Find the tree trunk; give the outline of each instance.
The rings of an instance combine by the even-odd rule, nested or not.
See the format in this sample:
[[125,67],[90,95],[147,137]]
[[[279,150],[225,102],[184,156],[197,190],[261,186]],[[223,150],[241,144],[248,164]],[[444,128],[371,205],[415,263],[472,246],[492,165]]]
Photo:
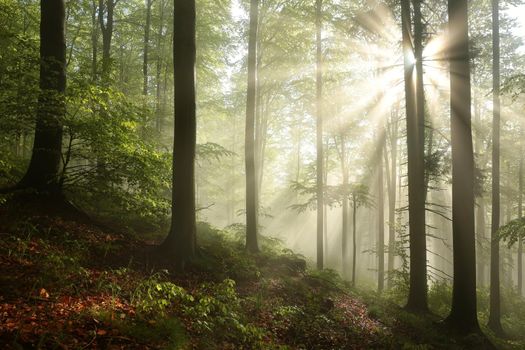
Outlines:
[[96,0],[92,0],[92,30],[91,34],[92,46],[92,80],[96,82],[97,75],[98,53],[98,35],[97,12],[97,4]]
[[[323,200],[323,243],[324,257],[328,257],[328,215],[329,207],[327,202]],[[325,166],[323,166],[323,184],[326,184],[328,180],[328,168]],[[328,164],[329,152],[323,152],[324,156],[324,164]],[[329,145],[329,139],[325,137],[324,149],[328,149]]]
[[486,224],[485,219],[485,212],[486,208],[485,205],[485,199],[481,196],[478,201],[477,216],[477,228],[478,242],[477,247],[480,252],[477,256],[479,261],[477,265],[478,285],[479,287],[483,287],[486,285],[485,276],[485,266],[483,258],[482,259],[483,253],[483,243],[485,239],[485,228]]
[[[424,169],[424,113],[421,113],[422,91],[416,92],[413,83],[414,65],[409,54],[412,52],[410,37],[410,4],[408,0],[402,0],[402,29],[404,54],[406,109],[407,131],[408,179],[409,219],[410,263],[410,274],[409,293],[406,308],[414,312],[427,312],[427,288],[426,257],[425,214]],[[416,41],[421,45],[421,36]]]
[[343,193],[344,195],[342,201],[342,275],[344,279],[348,277],[347,269],[348,271],[348,220],[349,216],[348,207],[348,188],[349,184],[348,177],[348,169],[346,159],[346,141],[344,135],[341,135],[341,160],[343,184]]
[[453,263],[453,291],[451,311],[446,322],[459,333],[480,332],[477,318],[476,271],[474,212],[474,167],[471,125],[471,96],[469,54],[468,33],[468,0],[448,0],[449,27],[449,33],[455,33],[449,36],[449,46],[451,106],[451,127],[452,173]]
[[150,36],[151,20],[151,14],[152,0],[146,0],[146,17],[144,41],[143,64],[143,95],[146,96],[148,95],[148,67],[149,45]]
[[[398,131],[397,108],[392,116],[392,119],[390,125],[390,146],[391,156],[390,163],[391,161],[390,176],[387,170],[387,177],[389,205],[389,236],[388,259],[387,265],[388,271],[387,288],[392,288],[392,276],[395,266],[395,239],[396,241],[395,232],[396,198],[397,191],[396,187],[397,171],[397,145]],[[384,162],[388,165],[388,161]],[[387,154],[385,151],[385,158]]]
[[258,207],[257,178],[255,162],[255,124],[257,85],[257,55],[258,21],[258,0],[251,0],[250,13],[250,18],[248,64],[247,104],[246,117],[245,144],[246,180],[246,249],[250,252],[259,252],[257,215]]
[[499,94],[500,86],[500,67],[499,28],[499,0],[492,0],[492,29],[493,51],[493,127],[492,174],[492,209],[491,232],[491,255],[490,278],[490,302],[488,327],[497,334],[501,335],[503,331],[501,324],[500,275],[500,261],[499,240],[496,235],[500,225],[500,98]]
[[[519,183],[518,190],[518,218],[521,219],[523,214],[523,174],[524,160],[523,151],[524,153],[523,144],[523,132],[524,131],[520,130],[520,156],[518,178],[519,176],[518,183]],[[517,282],[518,295],[521,296],[523,295],[523,244],[521,234],[518,240],[517,273],[518,273]]]
[[384,288],[384,235],[384,203],[383,184],[384,180],[383,175],[383,167],[382,160],[380,160],[378,172],[378,222],[377,220],[378,228],[378,240],[377,244],[378,258],[378,292],[381,293]]
[[352,205],[353,209],[352,216],[352,223],[353,227],[352,236],[353,240],[352,265],[352,276],[351,283],[352,287],[356,287],[356,279],[357,249],[356,228],[356,221],[357,203],[355,195],[352,195]]
[[382,156],[384,144],[380,144],[380,149],[378,169],[378,205],[378,215],[377,219],[378,229],[378,240],[377,244],[378,260],[378,292],[381,293],[384,288],[384,221],[384,198],[383,187],[384,183],[383,166]]
[[40,44],[40,91],[37,110],[35,134],[32,154],[28,169],[18,186],[22,188],[33,188],[43,193],[59,194],[61,190],[59,183],[59,174],[61,161],[62,131],[62,120],[65,115],[65,102],[66,74],[65,4],[64,0],[41,0]]
[[[478,287],[485,287],[485,265],[483,257],[484,251],[483,253],[485,237],[485,205],[483,195],[483,193],[480,193],[477,202],[476,219],[477,251],[476,249],[477,257],[477,283]],[[480,125],[481,121],[479,100],[476,92],[474,89],[473,94],[474,103],[473,104],[475,125]],[[479,156],[482,152],[481,148],[482,142],[481,136],[477,135],[476,136],[474,144],[475,150],[475,154]],[[473,77],[473,81],[475,81],[474,77],[476,76],[474,67],[472,71]],[[483,163],[479,166],[482,167]]]
[[161,90],[162,84],[161,84],[162,62],[163,64],[162,55],[162,42],[164,27],[164,1],[162,0],[159,3],[159,24],[157,37],[156,44],[157,55],[156,64],[156,131],[160,136],[162,132],[162,123],[164,111],[162,109],[162,95]]
[[102,52],[102,75],[103,81],[106,85],[109,82],[111,65],[111,43],[113,34],[114,20],[114,9],[116,5],[119,0],[99,0],[99,15],[98,17],[102,34],[103,43]]
[[175,110],[174,125],[172,213],[171,230],[164,243],[165,250],[171,254],[175,252],[175,264],[180,269],[184,269],[185,264],[195,257],[196,248],[195,180],[196,119],[195,78],[195,64],[196,56],[195,33],[196,16],[194,0],[174,0],[174,42],[173,46],[174,60],[174,100]]
[[323,194],[324,194],[323,183],[323,132],[322,109],[323,68],[322,65],[322,39],[321,35],[322,27],[322,0],[316,0],[316,122],[317,166],[316,172],[317,200],[317,269],[323,269],[324,262],[323,239],[323,215],[324,203]]

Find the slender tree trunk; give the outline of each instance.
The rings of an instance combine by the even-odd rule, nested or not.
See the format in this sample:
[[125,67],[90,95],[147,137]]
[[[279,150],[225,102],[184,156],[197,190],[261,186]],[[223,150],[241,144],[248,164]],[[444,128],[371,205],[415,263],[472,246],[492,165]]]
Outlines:
[[[519,183],[518,190],[518,218],[521,219],[523,215],[523,176],[524,160],[523,151],[524,153],[523,144],[523,132],[524,131],[520,130],[520,156],[518,178],[519,176],[518,183]],[[523,295],[523,244],[521,234],[518,240],[517,273],[518,273],[517,282],[518,295],[521,296]]]
[[316,0],[316,121],[317,155],[317,213],[317,269],[323,269],[324,261],[323,252],[323,221],[324,217],[323,212],[324,206],[323,201],[324,190],[323,177],[323,131],[322,108],[323,69],[322,64],[322,39],[321,35],[322,27],[322,0]]
[[91,34],[92,46],[92,80],[96,82],[97,76],[98,53],[98,35],[97,12],[97,4],[96,0],[92,0],[92,30]]
[[263,180],[264,174],[265,154],[268,138],[268,113],[267,108],[269,104],[268,98],[264,98],[264,104],[259,87],[260,85],[258,81],[257,93],[258,97],[256,101],[257,107],[257,118],[255,134],[255,144],[256,146],[255,151],[256,157],[255,157],[257,185],[257,192],[260,199],[260,194],[262,190]]
[[348,207],[348,188],[349,184],[348,177],[348,172],[346,156],[346,141],[344,135],[341,135],[341,160],[343,184],[343,191],[344,195],[342,201],[342,273],[344,279],[348,277],[348,235],[348,220],[349,216]]
[[164,36],[164,24],[165,8],[165,4],[164,0],[159,0],[159,24],[157,38],[156,43],[157,47],[156,74],[156,130],[159,135],[162,135],[162,127],[164,116],[165,111],[163,107],[163,98],[165,98],[162,93],[162,86],[161,79],[163,63],[163,47],[164,47],[162,39]]
[[143,64],[143,95],[146,96],[148,95],[148,69],[149,47],[150,34],[151,24],[151,14],[152,0],[146,0],[146,17],[144,41]]
[[[484,194],[480,193],[477,202],[476,219],[477,251],[477,281],[478,287],[485,287],[485,266],[483,258],[484,252],[483,253],[485,237],[485,207],[483,195]],[[473,97],[474,101],[473,105],[474,109],[474,117],[475,125],[479,126],[481,122],[480,109],[478,95],[474,89],[473,91]],[[475,149],[475,153],[479,158],[481,151],[482,140],[480,135],[476,135],[474,145]],[[473,78],[475,75],[475,71],[473,67]]]
[[251,0],[250,13],[249,45],[248,60],[247,108],[246,113],[245,148],[246,178],[246,249],[251,252],[259,252],[257,215],[258,207],[257,179],[255,159],[255,124],[257,85],[257,54],[258,20],[258,0]]
[[468,0],[448,0],[449,28],[449,44],[451,109],[452,180],[453,254],[453,290],[451,311],[446,323],[460,333],[480,332],[477,317],[475,236],[474,217],[474,167],[471,122],[471,95],[468,32]]
[[353,224],[352,233],[353,245],[352,250],[353,248],[352,255],[352,276],[351,283],[352,287],[356,287],[356,276],[357,254],[357,250],[356,227],[356,220],[357,214],[356,216],[357,208],[357,203],[355,195],[352,195],[352,206],[353,210],[352,215],[352,226]]
[[492,0],[492,29],[493,51],[493,127],[492,174],[492,209],[491,232],[491,257],[490,280],[490,297],[489,320],[488,324],[489,328],[497,334],[501,335],[503,331],[501,324],[500,275],[500,261],[499,240],[496,235],[500,225],[500,99],[499,95],[500,85],[500,67],[499,28],[499,0]]
[[410,261],[410,274],[409,293],[406,308],[413,312],[428,312],[427,299],[426,254],[425,217],[424,168],[424,114],[419,113],[422,109],[417,107],[424,101],[418,100],[422,92],[418,93],[417,98],[413,82],[414,66],[410,56],[412,51],[410,36],[410,5],[409,0],[401,0],[402,12],[402,28],[405,74],[405,84],[407,131],[408,177],[409,221]]
[[105,84],[109,83],[111,64],[111,45],[113,33],[114,23],[114,9],[116,5],[119,0],[99,0],[99,8],[98,6],[99,13],[98,17],[102,35],[102,77]]
[[[328,258],[328,213],[329,209],[327,201],[323,201],[323,244],[324,256]],[[323,177],[323,184],[327,184],[328,178],[328,168],[325,166],[322,167],[324,172]],[[324,156],[324,163],[322,164],[327,164],[329,156],[328,152],[323,152]],[[328,149],[329,145],[329,139],[325,137],[324,149]]]
[[196,13],[194,0],[174,0],[174,39],[173,43],[174,65],[174,100],[175,110],[174,125],[172,213],[171,230],[163,245],[168,254],[175,254],[175,264],[180,269],[184,269],[186,263],[195,257],[196,250],[196,224],[195,201],[195,160],[196,138],[196,109],[195,86],[195,70],[196,54],[195,35]]
[[65,102],[66,74],[65,4],[64,0],[42,0],[40,5],[41,9],[40,38],[40,90],[37,110],[35,134],[32,154],[28,169],[18,186],[22,188],[33,188],[43,193],[59,194],[61,190],[59,183],[59,175],[61,160],[62,136],[62,120],[65,115]]
[[479,287],[483,287],[486,285],[485,276],[486,272],[485,271],[485,266],[483,258],[482,259],[483,253],[483,243],[485,239],[485,225],[486,227],[485,218],[485,209],[486,211],[485,203],[485,199],[481,196],[478,201],[477,218],[477,225],[478,243],[477,247],[480,252],[477,256],[479,261],[477,265],[478,269],[477,271],[478,277],[478,283]]
[[382,154],[384,145],[383,144],[379,146],[380,150],[378,169],[378,212],[377,222],[378,226],[378,240],[377,244],[378,260],[378,292],[381,293],[384,288],[384,233],[384,195],[383,191],[384,183],[383,167]]
[[397,172],[397,145],[398,131],[397,108],[390,124],[390,140],[391,160],[390,177],[387,181],[389,190],[388,192],[389,198],[389,236],[388,259],[387,265],[388,271],[387,288],[392,288],[392,278],[391,276],[395,267],[395,239],[396,241],[395,232],[396,198],[397,190],[396,186]]

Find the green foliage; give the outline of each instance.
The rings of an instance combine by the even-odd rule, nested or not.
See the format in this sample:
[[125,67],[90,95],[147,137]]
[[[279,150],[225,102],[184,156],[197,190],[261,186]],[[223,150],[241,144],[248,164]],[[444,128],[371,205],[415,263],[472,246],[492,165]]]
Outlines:
[[255,326],[246,322],[240,309],[240,301],[235,290],[235,281],[227,279],[219,283],[206,283],[190,294],[183,288],[167,281],[165,272],[160,272],[151,276],[140,284],[133,294],[131,300],[137,311],[138,316],[144,320],[153,319],[164,320],[176,316],[191,320],[188,331],[199,338],[207,349],[214,344],[221,344],[222,342],[238,344],[250,348],[260,343],[264,334],[262,330]]
[[[324,186],[323,190],[324,198],[324,202],[331,207],[338,205],[341,205],[342,201],[345,197],[351,201],[351,205],[355,204],[358,207],[370,207],[373,205],[373,201],[370,195],[368,186],[360,183],[354,183],[346,186],[342,185],[336,186]],[[298,194],[307,198],[306,202],[290,205],[289,208],[295,210],[300,213],[304,212],[308,209],[315,210],[317,205],[317,188],[312,179],[306,183],[295,181],[291,183],[291,189]]]
[[198,237],[203,255],[194,262],[195,266],[204,271],[208,271],[214,274],[218,280],[226,279],[243,280],[255,280],[259,278],[261,274],[260,270],[253,258],[244,250],[245,232],[241,225],[231,226],[229,229],[221,231],[213,228],[208,224],[204,223],[199,223],[198,228]]
[[511,221],[503,226],[499,230],[499,239],[503,241],[507,242],[509,248],[518,242],[520,239],[523,240],[525,239],[525,217],[520,219],[516,219]]
[[452,287],[450,283],[444,282],[439,282],[433,284],[429,290],[428,297],[429,308],[438,315],[442,317],[446,317],[449,313],[450,309],[452,294]]
[[103,88],[79,83],[71,85],[68,103],[68,115],[65,123],[68,146],[64,157],[67,161],[63,177],[63,182],[66,190],[91,211],[95,211],[98,215],[115,217],[126,212],[126,217],[121,217],[122,223],[126,222],[130,225],[144,221],[159,227],[163,222],[169,211],[169,202],[164,196],[169,191],[171,182],[171,157],[156,150],[154,144],[144,139],[143,134],[147,132],[141,125],[143,116],[149,113],[141,104],[134,102],[121,93],[111,88]]
[[408,294],[409,282],[409,256],[408,254],[409,238],[407,234],[408,223],[402,224],[400,220],[400,216],[398,216],[398,220],[394,223],[388,223],[394,225],[396,237],[394,245],[394,255],[400,258],[401,262],[401,266],[398,268],[388,272],[388,278],[391,279],[393,287],[387,291],[388,295],[399,303],[399,304],[404,303]]
[[174,312],[173,307],[181,307],[194,301],[194,298],[190,295],[182,288],[170,282],[164,281],[166,277],[166,272],[159,272],[151,276],[142,282],[136,289],[132,295],[131,302],[137,309],[139,316],[146,319],[160,317],[165,317],[169,311]]

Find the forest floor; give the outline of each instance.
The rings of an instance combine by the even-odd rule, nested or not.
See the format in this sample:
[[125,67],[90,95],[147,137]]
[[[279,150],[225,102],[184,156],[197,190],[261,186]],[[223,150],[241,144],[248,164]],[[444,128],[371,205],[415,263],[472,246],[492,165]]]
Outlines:
[[[352,290],[332,271],[317,272],[306,268],[303,259],[269,239],[264,240],[262,252],[253,256],[245,253],[240,235],[216,230],[205,224],[199,224],[199,242],[201,247],[199,258],[182,274],[176,274],[154,258],[153,242],[143,241],[132,235],[119,233],[89,223],[37,215],[14,218],[5,210],[0,210],[0,342],[2,349],[48,348],[53,349],[469,349],[483,348],[481,337],[456,338],[437,326],[437,317],[420,317],[405,312],[394,303],[373,293]],[[519,341],[497,341],[499,349],[524,349],[524,343]]]

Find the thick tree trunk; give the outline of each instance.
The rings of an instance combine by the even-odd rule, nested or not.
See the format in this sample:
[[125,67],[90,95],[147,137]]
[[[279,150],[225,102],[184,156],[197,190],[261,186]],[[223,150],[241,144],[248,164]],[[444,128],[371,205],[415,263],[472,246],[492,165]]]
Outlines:
[[245,140],[246,186],[246,249],[251,252],[259,252],[258,237],[258,213],[257,215],[258,207],[257,178],[255,160],[255,124],[257,85],[257,48],[258,26],[258,0],[251,0],[250,13],[250,18],[248,64],[247,104],[246,117]]
[[66,61],[65,16],[65,0],[41,0],[40,46],[40,91],[37,110],[35,134],[32,154],[29,166],[26,173],[17,187],[25,188],[30,187],[42,192],[56,194],[60,193],[59,178],[61,159],[62,133],[62,120],[65,114]]
[[452,183],[453,250],[453,291],[451,312],[447,319],[446,323],[460,333],[480,332],[477,316],[475,236],[474,217],[474,167],[471,125],[471,95],[468,32],[468,0],[448,0],[449,27],[449,44],[451,108]]
[[323,69],[322,64],[322,39],[321,35],[322,27],[322,0],[316,0],[316,133],[317,155],[316,168],[317,188],[317,269],[323,269],[324,262],[323,239],[323,211],[324,207],[323,202],[324,189],[323,172],[324,161],[323,156],[323,131],[322,108]]
[[499,94],[500,86],[500,58],[499,35],[499,0],[492,0],[492,29],[493,51],[493,127],[492,174],[492,209],[491,232],[491,255],[490,278],[490,303],[488,327],[497,334],[501,335],[503,331],[501,324],[500,275],[500,261],[499,240],[496,235],[500,225],[500,98]]
[[165,250],[170,254],[175,254],[175,264],[180,269],[184,269],[185,264],[195,257],[196,248],[195,180],[196,119],[195,76],[195,64],[196,56],[195,33],[196,16],[194,0],[174,0],[174,42],[173,46],[174,60],[174,100],[175,108],[174,129],[172,215],[171,228],[170,232],[164,243]]
[[[412,47],[410,37],[410,7],[409,0],[402,0],[402,30],[404,55],[407,134],[408,176],[409,222],[410,262],[410,274],[409,293],[406,308],[414,312],[428,312],[427,292],[425,214],[424,169],[424,113],[421,113],[422,91],[417,92],[413,83],[414,65],[411,58]],[[421,37],[415,42],[421,45]],[[415,51],[422,49],[418,46]]]

